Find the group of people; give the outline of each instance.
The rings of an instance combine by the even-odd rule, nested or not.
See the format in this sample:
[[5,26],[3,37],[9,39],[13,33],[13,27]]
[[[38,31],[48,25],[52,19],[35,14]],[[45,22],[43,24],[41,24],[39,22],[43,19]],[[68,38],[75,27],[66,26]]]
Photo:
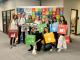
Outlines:
[[[39,51],[42,49],[45,51],[50,50],[51,52],[52,48],[55,48],[58,52],[62,50],[62,46],[64,49],[67,49],[67,45],[65,40],[66,39],[61,39],[62,36],[64,38],[65,34],[60,34],[56,31],[57,32],[53,32],[55,39],[56,40],[54,44],[52,43],[45,44],[44,39],[44,35],[45,33],[49,33],[50,31],[50,24],[53,24],[58,22],[58,24],[67,25],[67,21],[65,20],[64,16],[60,16],[60,20],[58,21],[57,22],[56,17],[48,19],[50,18],[47,17],[41,18],[38,16],[35,17],[37,18],[32,18],[31,14],[30,16],[29,14],[28,19],[25,18],[25,14],[16,14],[18,15],[14,14],[13,13],[13,17],[11,18],[13,18],[10,23],[8,31],[13,31],[17,30],[18,34],[18,35],[14,37],[10,37],[10,44],[11,48],[14,46],[16,46],[15,41],[17,37],[19,39],[17,40],[19,45],[20,41],[21,37],[20,39],[21,33],[23,37],[23,42],[25,45],[25,38],[27,34],[33,35],[37,36],[36,37],[35,43],[37,40],[38,42],[36,44],[37,47],[36,50]],[[38,24],[42,24],[46,23],[48,25],[44,28],[43,32],[39,32],[38,30],[39,29],[34,26],[27,26],[24,28],[21,27],[27,23],[34,23],[38,25]],[[30,49],[27,51],[32,51],[33,49],[33,45],[30,45]],[[65,41],[60,41],[60,44],[59,42],[60,39],[63,40]],[[25,28],[27,27],[30,29]],[[39,39],[41,41],[38,41]]]

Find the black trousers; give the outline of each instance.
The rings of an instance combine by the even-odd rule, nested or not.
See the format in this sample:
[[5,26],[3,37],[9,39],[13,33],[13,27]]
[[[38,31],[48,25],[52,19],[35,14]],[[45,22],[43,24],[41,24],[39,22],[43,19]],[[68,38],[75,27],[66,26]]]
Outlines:
[[25,32],[21,32],[23,33],[23,42],[25,45]]
[[41,41],[37,42],[36,45],[37,47],[37,51],[40,51],[42,46],[42,42],[41,44],[42,38],[43,39],[42,33],[38,33],[37,35],[36,33],[36,41],[39,41],[37,40],[41,39]]
[[11,38],[10,41],[10,45],[13,45],[15,42],[15,38]]
[[20,39],[21,31],[21,26],[19,26],[18,29],[18,45],[20,43]]
[[57,48],[58,40],[59,36],[57,32],[54,32],[54,36],[56,41],[55,46],[55,48]]

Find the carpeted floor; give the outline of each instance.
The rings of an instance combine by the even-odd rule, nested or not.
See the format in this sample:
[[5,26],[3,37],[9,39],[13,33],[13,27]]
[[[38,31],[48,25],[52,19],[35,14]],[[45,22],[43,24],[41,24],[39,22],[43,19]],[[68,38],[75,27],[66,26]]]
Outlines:
[[50,52],[51,51],[46,52],[40,51],[42,52],[38,52],[38,54],[34,56],[35,55],[30,54],[32,53],[27,51],[29,47],[24,45],[25,44],[21,44],[17,45],[18,46],[11,49],[10,48],[9,43],[9,39],[7,35],[2,33],[1,31],[0,33],[0,60],[80,60],[80,40],[79,36],[77,36],[71,35],[72,42],[71,45],[68,46],[68,50],[60,52],[60,53],[54,51]]

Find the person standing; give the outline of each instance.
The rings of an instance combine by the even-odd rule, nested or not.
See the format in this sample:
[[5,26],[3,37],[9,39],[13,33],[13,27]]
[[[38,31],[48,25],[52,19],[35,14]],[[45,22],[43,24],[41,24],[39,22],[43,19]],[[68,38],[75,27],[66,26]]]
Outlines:
[[10,44],[11,48],[14,46],[16,46],[15,40],[17,35],[18,29],[18,28],[16,20],[17,16],[16,14],[13,14],[12,18],[13,18],[10,23],[8,30],[10,37],[9,35],[10,39]]
[[25,34],[23,24],[24,26],[26,21],[24,15],[22,14],[18,14],[18,31],[19,29],[18,33],[19,31],[18,38],[18,45],[20,42],[20,38],[22,32],[23,39],[23,43],[25,43]]
[[[58,52],[59,52],[63,49],[67,50],[65,49],[67,49],[67,43],[66,45],[65,35],[67,34],[59,34],[60,36],[58,40],[58,46],[57,44]],[[59,24],[62,25],[67,25],[67,21],[65,19],[63,15],[62,17],[61,15]],[[67,32],[66,31],[66,33],[67,33]]]

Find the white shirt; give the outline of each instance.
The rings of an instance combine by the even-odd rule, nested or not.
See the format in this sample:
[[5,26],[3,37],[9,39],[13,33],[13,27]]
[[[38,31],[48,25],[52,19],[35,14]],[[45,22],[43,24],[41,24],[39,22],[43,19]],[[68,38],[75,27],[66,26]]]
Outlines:
[[17,30],[18,28],[16,22],[17,21],[12,20],[10,27],[10,30]]
[[18,19],[18,25],[20,25],[20,26],[24,24],[25,24],[25,18],[20,18],[22,19]]

